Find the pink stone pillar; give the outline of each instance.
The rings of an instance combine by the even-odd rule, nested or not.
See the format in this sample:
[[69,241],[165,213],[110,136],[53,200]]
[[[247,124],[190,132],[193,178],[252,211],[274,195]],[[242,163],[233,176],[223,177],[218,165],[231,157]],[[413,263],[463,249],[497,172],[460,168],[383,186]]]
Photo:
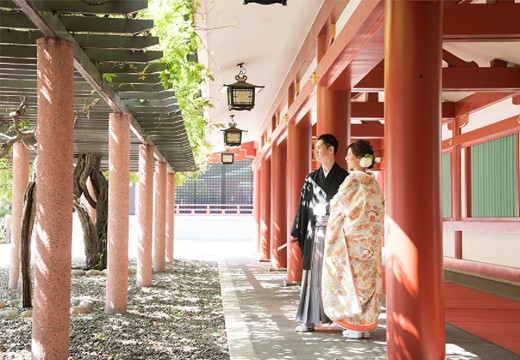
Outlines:
[[168,173],[167,176],[166,204],[166,259],[168,262],[172,262],[174,258],[174,218],[175,196],[175,173]]
[[71,264],[72,212],[73,190],[73,149],[74,131],[73,126],[74,112],[73,45],[69,41],[53,38],[39,38],[37,42],[37,150],[36,231],[32,333],[32,359],[68,359]]
[[138,251],[137,264],[136,285],[139,287],[152,286],[152,250],[153,228],[153,195],[154,147],[149,145],[140,145],[139,150],[139,181],[137,186],[138,190],[138,205],[137,209],[138,221]]
[[20,251],[21,227],[23,208],[23,203],[24,193],[29,180],[29,163],[30,165],[29,151],[20,141],[13,146],[13,177],[12,200],[11,229],[11,252],[9,278],[9,288],[14,289],[18,288],[18,284],[20,269]]
[[158,162],[154,180],[155,193],[154,196],[154,235],[153,258],[153,268],[155,272],[161,272],[165,271],[165,262],[166,212],[166,163],[162,162]]
[[108,242],[107,253],[107,262],[106,301],[105,310],[107,314],[123,313],[127,312],[128,284],[128,234],[129,212],[130,152],[130,114],[118,113],[110,113],[109,118],[109,196],[108,200],[109,204],[107,238]]

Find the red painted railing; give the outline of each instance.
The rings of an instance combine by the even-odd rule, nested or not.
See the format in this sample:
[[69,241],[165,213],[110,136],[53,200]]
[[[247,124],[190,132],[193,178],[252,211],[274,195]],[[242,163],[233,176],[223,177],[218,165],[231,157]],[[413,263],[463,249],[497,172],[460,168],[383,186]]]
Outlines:
[[253,204],[175,204],[175,214],[180,216],[184,215],[191,216],[195,216],[202,215],[206,216],[211,215],[219,216],[226,215],[252,215],[253,209]]

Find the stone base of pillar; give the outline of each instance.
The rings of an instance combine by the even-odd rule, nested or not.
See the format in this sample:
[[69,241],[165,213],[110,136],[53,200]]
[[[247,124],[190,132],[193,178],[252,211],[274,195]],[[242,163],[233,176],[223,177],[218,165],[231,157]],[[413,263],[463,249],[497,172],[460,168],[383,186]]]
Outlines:
[[268,270],[268,271],[273,272],[286,272],[287,270],[287,268],[282,268],[270,267]]
[[292,286],[301,286],[301,282],[289,281],[285,279],[284,278],[283,285],[283,286],[287,287]]

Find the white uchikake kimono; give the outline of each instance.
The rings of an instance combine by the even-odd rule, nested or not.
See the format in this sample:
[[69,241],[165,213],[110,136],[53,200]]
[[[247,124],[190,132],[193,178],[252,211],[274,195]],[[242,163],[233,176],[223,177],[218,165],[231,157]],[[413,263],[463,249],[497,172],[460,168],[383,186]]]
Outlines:
[[322,279],[322,293],[324,310],[328,317],[340,326],[353,330],[362,331],[368,331],[377,327],[382,289],[382,267],[381,250],[384,227],[384,201],[382,192],[373,174],[360,171],[352,171],[342,184],[330,204],[330,214],[325,237]]

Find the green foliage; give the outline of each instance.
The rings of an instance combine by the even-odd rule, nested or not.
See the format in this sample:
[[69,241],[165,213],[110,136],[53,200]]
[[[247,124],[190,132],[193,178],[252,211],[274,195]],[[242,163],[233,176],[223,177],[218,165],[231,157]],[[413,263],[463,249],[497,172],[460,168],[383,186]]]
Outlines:
[[117,76],[115,73],[103,73],[102,75],[103,79],[107,81],[107,82],[111,84],[113,82],[113,78]]
[[133,183],[137,183],[139,179],[139,175],[138,172],[130,172],[130,182]]
[[162,61],[166,66],[166,70],[160,75],[165,88],[172,88],[175,93],[182,115],[195,160],[198,172],[193,174],[176,173],[176,184],[182,183],[189,177],[195,176],[206,171],[211,148],[206,140],[205,135],[210,125],[204,117],[205,111],[212,106],[208,100],[201,96],[201,90],[208,80],[213,80],[212,76],[205,65],[190,60],[201,46],[202,42],[194,26],[195,7],[196,3],[192,1],[180,0],[150,0],[146,17],[154,18],[154,35],[159,36],[163,57]]
[[[18,126],[20,131],[36,131],[36,125],[29,121],[24,119],[19,119],[19,123]],[[8,132],[11,132],[15,130],[15,128],[14,124],[11,124],[8,129]]]
[[12,168],[6,158],[2,158],[0,161],[0,218],[6,215],[11,213],[12,195],[12,184],[13,177]]

